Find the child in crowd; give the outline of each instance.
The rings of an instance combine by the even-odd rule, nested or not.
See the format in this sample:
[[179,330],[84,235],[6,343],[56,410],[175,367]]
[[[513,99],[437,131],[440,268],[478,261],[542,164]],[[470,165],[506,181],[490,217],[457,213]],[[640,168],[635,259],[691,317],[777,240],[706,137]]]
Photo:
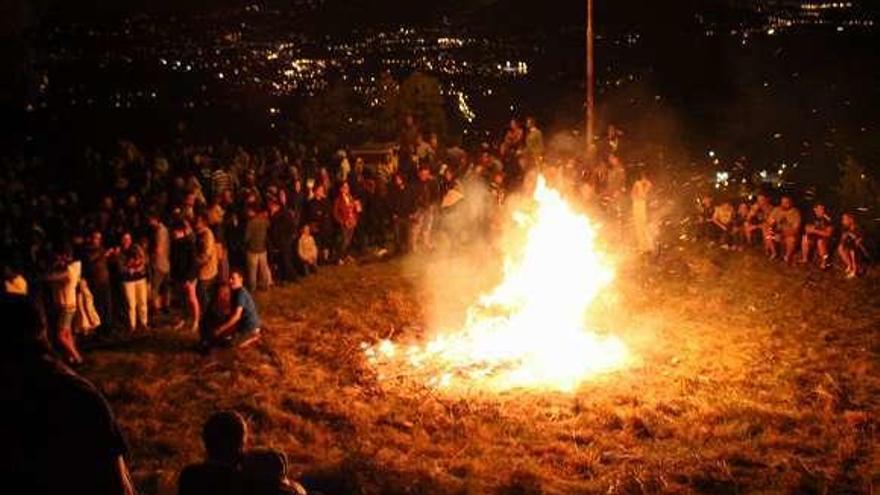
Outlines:
[[862,271],[861,258],[868,253],[863,242],[863,237],[861,231],[856,223],[855,218],[852,214],[844,213],[841,219],[841,238],[838,249],[838,254],[845,266],[847,278],[855,278]]
[[302,225],[301,234],[298,241],[298,254],[302,263],[304,275],[308,275],[317,272],[318,258],[318,249],[314,238],[311,234],[309,224]]

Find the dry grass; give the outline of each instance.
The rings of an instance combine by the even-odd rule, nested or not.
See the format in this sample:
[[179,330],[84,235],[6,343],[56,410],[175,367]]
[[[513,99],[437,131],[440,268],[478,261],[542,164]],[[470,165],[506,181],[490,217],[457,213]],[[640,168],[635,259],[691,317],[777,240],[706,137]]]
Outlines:
[[702,254],[690,263],[680,251],[665,256],[661,265],[625,267],[617,287],[618,297],[606,301],[599,316],[604,326],[617,328],[640,359],[632,368],[589,382],[574,395],[510,393],[492,398],[451,399],[409,386],[378,388],[362,359],[358,344],[390,334],[415,332],[425,317],[418,277],[403,261],[327,269],[307,282],[258,297],[269,331],[261,345],[238,354],[223,350],[206,359],[188,350],[192,338],[163,329],[157,336],[120,347],[96,350],[85,373],[105,390],[132,446],[132,468],[143,494],[173,494],[178,469],[202,456],[198,433],[205,417],[216,408],[235,408],[250,417],[254,443],[286,450],[297,473],[323,484],[328,493],[804,493],[872,493],[880,487],[880,458],[876,430],[880,409],[880,297],[875,277],[846,283],[833,275],[773,265],[753,255]]

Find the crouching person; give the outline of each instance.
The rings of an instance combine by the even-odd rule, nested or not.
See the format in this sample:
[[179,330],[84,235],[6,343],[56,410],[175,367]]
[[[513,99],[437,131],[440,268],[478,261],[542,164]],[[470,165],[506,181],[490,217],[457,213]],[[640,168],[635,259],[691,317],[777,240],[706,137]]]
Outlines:
[[260,339],[260,321],[255,302],[243,284],[243,277],[240,269],[231,270],[229,282],[231,293],[230,313],[228,319],[217,327],[213,334],[213,343],[223,343],[230,342],[237,347],[246,347]]

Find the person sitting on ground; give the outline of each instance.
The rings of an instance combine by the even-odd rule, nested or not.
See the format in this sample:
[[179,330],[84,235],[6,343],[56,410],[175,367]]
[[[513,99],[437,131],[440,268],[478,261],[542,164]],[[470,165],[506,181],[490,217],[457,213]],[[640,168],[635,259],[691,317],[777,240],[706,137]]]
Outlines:
[[95,386],[62,363],[50,349],[43,315],[38,306],[24,295],[0,294],[0,312],[4,320],[4,344],[0,349],[3,365],[0,369],[0,379],[4,385],[4,412],[7,416],[0,427],[4,445],[0,452],[4,483],[12,493],[33,494],[52,494],[129,495],[135,493],[126,464],[127,447],[120,429],[107,402]]
[[750,246],[755,243],[757,239],[764,237],[767,218],[772,210],[773,206],[768,197],[763,194],[758,194],[756,201],[750,208],[745,229],[747,242]]
[[213,339],[222,341],[231,340],[235,342],[236,347],[242,348],[251,344],[260,338],[260,321],[255,302],[243,284],[243,278],[240,270],[231,270],[229,284],[231,291],[230,317],[215,330]]
[[713,239],[713,234],[714,230],[712,222],[714,211],[713,198],[709,195],[702,195],[698,203],[697,216],[697,230],[696,234],[698,239],[705,241],[709,241]]
[[711,226],[714,230],[714,234],[712,237],[718,241],[720,246],[724,249],[729,249],[733,241],[733,233],[735,212],[732,204],[728,201],[724,201],[715,208],[711,219]]
[[787,264],[793,261],[801,226],[801,215],[799,210],[793,206],[792,199],[788,196],[783,196],[779,206],[773,209],[768,220],[771,230],[767,232],[768,248],[771,260],[778,258],[778,249],[780,245],[783,249],[783,259]]
[[867,251],[864,245],[864,239],[861,230],[858,226],[853,215],[849,213],[844,213],[841,218],[841,237],[838,249],[838,254],[845,266],[845,273],[847,278],[854,278],[860,274],[862,270],[862,257],[866,255]]
[[239,469],[247,442],[247,425],[244,419],[239,413],[232,411],[221,411],[210,416],[204,425],[202,432],[202,439],[207,454],[204,462],[186,466],[182,471],[178,480],[178,495],[236,495],[242,492],[242,477]]
[[287,458],[284,453],[270,449],[256,449],[246,453],[242,461],[242,477],[244,481],[244,489],[246,493],[253,495],[306,495],[307,493],[303,486],[296,482],[288,479],[287,474]]
[[813,208],[814,217],[811,222],[806,225],[802,239],[801,254],[801,263],[805,264],[808,263],[814,246],[819,258],[819,265],[822,270],[827,269],[829,258],[829,243],[834,230],[831,217],[828,215],[824,204],[818,203]]
[[301,229],[301,234],[298,241],[298,254],[302,264],[304,275],[312,274],[317,272],[318,264],[318,249],[314,238],[311,234],[309,224],[304,224]]
[[741,202],[738,205],[734,216],[732,232],[733,236],[733,244],[736,250],[741,251],[749,244],[748,237],[748,222],[750,211],[749,203]]

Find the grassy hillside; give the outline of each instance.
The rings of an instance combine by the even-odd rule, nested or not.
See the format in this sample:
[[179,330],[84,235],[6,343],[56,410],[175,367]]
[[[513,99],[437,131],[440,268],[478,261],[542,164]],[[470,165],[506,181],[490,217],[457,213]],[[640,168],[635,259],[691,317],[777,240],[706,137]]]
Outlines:
[[95,350],[85,371],[107,394],[132,446],[132,468],[143,494],[173,494],[179,468],[202,457],[199,435],[202,422],[215,409],[234,408],[249,416],[254,443],[286,450],[296,473],[322,485],[328,493],[872,493],[880,484],[880,452],[877,447],[877,423],[880,410],[880,294],[876,277],[847,282],[832,274],[771,264],[753,254],[691,253],[689,249],[667,253],[657,264],[623,266],[615,290],[599,307],[598,323],[619,333],[638,357],[629,369],[592,380],[572,395],[516,392],[494,397],[451,398],[410,384],[377,383],[361,356],[360,344],[397,332],[396,337],[409,337],[425,324],[427,294],[419,286],[424,267],[401,261],[327,269],[306,282],[257,297],[269,330],[259,346],[242,352],[220,351],[206,358],[189,351],[193,337],[166,329],[134,342]]

